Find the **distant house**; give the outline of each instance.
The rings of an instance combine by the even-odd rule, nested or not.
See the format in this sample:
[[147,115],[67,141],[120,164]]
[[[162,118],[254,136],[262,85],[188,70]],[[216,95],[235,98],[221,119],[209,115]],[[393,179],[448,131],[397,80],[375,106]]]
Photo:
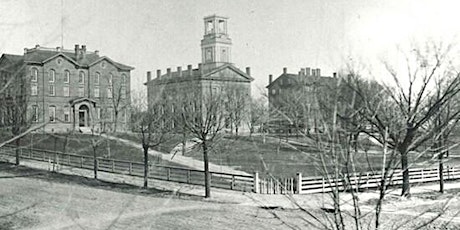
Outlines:
[[[249,66],[243,72],[231,62],[231,47],[232,43],[227,31],[227,26],[228,18],[214,15],[204,18],[204,28],[205,34],[201,41],[202,63],[198,64],[198,68],[194,68],[189,64],[186,69],[178,66],[176,71],[172,71],[171,68],[167,68],[166,73],[162,73],[161,70],[157,70],[156,77],[152,79],[151,73],[147,71],[147,80],[146,84],[148,93],[148,105],[150,110],[161,110],[165,113],[173,113],[179,109],[177,104],[173,103],[178,94],[187,94],[191,98],[195,99],[198,108],[203,97],[216,95],[229,90],[234,90],[242,97],[249,102],[251,93],[251,83],[253,79],[251,75]],[[168,120],[165,124],[175,128],[174,120]]]
[[287,68],[283,68],[283,73],[273,81],[273,75],[269,75],[269,83],[266,87],[268,91],[268,95],[270,115],[270,121],[271,131],[292,133],[297,129],[303,129],[307,132],[315,127],[315,112],[319,110],[318,97],[319,93],[323,92],[327,92],[336,81],[336,73],[333,74],[333,77],[327,76],[322,76],[320,69],[303,68],[296,74],[288,73]]
[[117,62],[105,56],[100,56],[98,51],[88,52],[85,45],[75,45],[75,50],[68,50],[60,48],[46,48],[38,45],[34,48],[24,50],[24,55],[3,54],[0,59],[0,88],[5,88],[0,94],[0,126],[9,126],[9,118],[15,106],[19,104],[25,108],[23,115],[26,122],[35,123],[49,122],[44,129],[49,132],[58,132],[74,130],[88,131],[93,128],[97,131],[110,130],[125,130],[130,116],[129,112],[126,108],[130,101],[130,80],[132,67]]

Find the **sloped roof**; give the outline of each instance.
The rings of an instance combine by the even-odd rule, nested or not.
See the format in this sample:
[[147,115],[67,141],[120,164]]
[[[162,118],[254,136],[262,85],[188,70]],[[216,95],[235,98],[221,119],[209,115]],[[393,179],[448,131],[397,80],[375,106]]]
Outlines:
[[[231,64],[225,64],[223,65],[210,70],[207,70],[203,75],[200,70],[201,69],[191,69],[191,75],[188,69],[186,69],[181,71],[182,73],[178,71],[171,72],[170,74],[164,74],[160,76],[161,80],[157,78],[152,79],[151,81],[162,81],[185,79],[204,79],[212,75],[213,74],[223,70],[227,68],[229,68],[236,72],[242,76],[249,81],[249,82],[254,80],[253,78],[242,71],[238,68]],[[148,82],[147,81],[144,85],[148,84]]]
[[315,84],[326,85],[333,81],[335,81],[335,78],[328,76],[310,76],[294,74],[287,73],[283,73],[265,88],[270,88],[273,86],[278,84],[278,82],[284,79],[291,79],[289,80],[293,82],[287,85],[301,85],[299,84],[306,85],[311,85]]
[[0,58],[0,70],[5,71],[11,72],[16,71],[24,64],[24,57],[21,55],[3,54]]
[[34,50],[29,50],[24,56],[24,61],[28,63],[36,63],[40,64],[45,63],[51,60],[55,57],[60,55],[63,56],[74,63],[80,66],[85,67],[89,66],[102,60],[107,60],[116,66],[117,68],[125,70],[130,70],[134,69],[133,67],[116,62],[107,57],[100,57],[97,53],[91,52],[86,52],[85,58],[77,59],[75,52],[66,52],[47,50],[36,49]]

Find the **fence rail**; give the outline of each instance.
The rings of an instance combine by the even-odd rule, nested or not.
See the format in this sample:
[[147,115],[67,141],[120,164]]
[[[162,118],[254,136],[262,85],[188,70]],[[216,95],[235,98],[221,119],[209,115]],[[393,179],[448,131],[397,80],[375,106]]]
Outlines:
[[[76,168],[89,169],[94,169],[95,163],[98,171],[140,177],[144,177],[144,164],[140,162],[134,162],[104,158],[80,155],[69,153],[64,153],[38,149],[24,148],[19,148],[20,158],[46,162],[52,167],[68,166]],[[204,185],[204,171],[192,169],[153,164],[150,164],[148,177],[154,179],[198,185]],[[254,190],[254,177],[250,175],[243,175],[215,172],[210,172],[211,178],[211,187],[249,192]],[[14,157],[16,148],[9,146],[5,146],[0,149],[0,154]]]
[[[380,173],[367,172],[348,176],[339,179],[320,177],[303,177],[299,172],[295,178],[281,178],[283,179],[270,178],[262,179],[257,172],[252,175],[241,175],[215,172],[211,172],[211,186],[213,187],[240,191],[253,192],[265,194],[291,194],[295,193],[300,194],[329,192],[335,189],[343,191],[354,189],[379,188],[382,177]],[[95,163],[98,171],[141,177],[144,175],[144,164],[140,162],[134,162],[104,158],[80,155],[68,153],[63,153],[37,149],[25,148],[19,148],[20,158],[48,162],[51,167],[67,166],[85,169],[94,169]],[[148,177],[154,179],[170,181],[195,185],[204,185],[204,171],[192,169],[154,164],[150,164]],[[439,181],[439,172],[437,168],[417,168],[409,170],[410,183],[422,183]],[[445,180],[451,180],[460,179],[460,169],[455,167],[445,166],[443,174]],[[389,186],[399,185],[403,182],[401,170],[394,170],[390,173],[391,177],[387,178]],[[16,147],[5,146],[0,149],[0,155],[15,156]]]

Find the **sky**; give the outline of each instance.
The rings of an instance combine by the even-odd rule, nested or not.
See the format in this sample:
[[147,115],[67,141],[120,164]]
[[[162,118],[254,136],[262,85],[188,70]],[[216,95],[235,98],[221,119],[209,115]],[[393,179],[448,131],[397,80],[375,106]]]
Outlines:
[[322,75],[331,75],[342,68],[351,61],[365,62],[370,66],[382,64],[377,60],[392,58],[388,50],[415,40],[441,40],[457,44],[460,32],[460,15],[458,11],[460,4],[455,1],[361,0],[220,0],[191,0],[187,1],[171,0],[81,0],[77,1],[65,0],[0,0],[0,53],[22,54],[24,48],[31,48],[38,44],[45,47],[60,47],[62,41],[65,49],[73,49],[75,44],[86,45],[88,50],[99,50],[101,55],[107,56],[119,62],[135,67],[131,81],[133,90],[145,90],[146,71],[155,72],[158,68],[165,72],[167,68],[175,69],[180,65],[184,70],[190,63],[196,68],[201,59],[200,41],[204,32],[203,17],[215,14],[228,17],[228,33],[233,42],[232,51],[232,62],[243,71],[248,65],[254,78],[252,96],[260,95],[268,83],[268,75],[273,74],[276,79],[282,72],[282,68],[287,67],[289,73],[297,73],[302,67],[321,68]]

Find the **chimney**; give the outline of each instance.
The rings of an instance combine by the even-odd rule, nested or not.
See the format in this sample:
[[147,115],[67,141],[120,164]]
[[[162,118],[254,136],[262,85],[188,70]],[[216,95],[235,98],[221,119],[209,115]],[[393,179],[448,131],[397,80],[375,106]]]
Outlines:
[[251,74],[250,67],[246,67],[246,74],[250,76],[251,76]]
[[149,71],[147,71],[147,82],[150,82],[151,80],[151,72]]
[[316,69],[312,69],[311,72],[311,74],[314,78],[316,75]]
[[271,73],[269,76],[269,84],[271,84],[273,80],[273,76]]
[[310,69],[308,66],[306,69],[306,76],[310,76],[311,75],[310,70]]
[[301,68],[300,73],[301,76],[305,76],[305,68]]
[[77,61],[79,59],[80,55],[80,48],[78,44],[75,44],[75,54]]
[[161,77],[161,70],[159,69],[157,69],[157,78],[160,79]]
[[93,52],[97,55],[99,55],[99,51],[97,50],[96,50]]
[[192,76],[193,72],[192,74],[192,65],[188,65],[187,67],[188,75],[191,76]]
[[335,71],[333,74],[333,78],[336,78],[337,77],[337,73]]
[[38,49],[40,48],[40,45],[38,44],[36,44],[35,48]]
[[86,57],[86,45],[82,45],[81,48],[81,57],[82,59]]
[[178,68],[177,66],[177,70],[179,77],[182,77],[182,69],[180,66]]
[[56,50],[57,52],[61,52],[61,47],[56,47]]
[[283,74],[286,74],[287,72],[287,68],[285,66],[283,69]]
[[167,68],[167,75],[168,77],[171,76],[171,68]]
[[316,70],[316,74],[318,77],[322,77],[321,76],[320,68],[317,68]]
[[199,70],[201,75],[203,75],[203,68],[201,67],[203,67],[201,63],[198,64],[198,68]]
[[28,49],[26,48],[24,48],[24,53],[25,55],[28,51]]

